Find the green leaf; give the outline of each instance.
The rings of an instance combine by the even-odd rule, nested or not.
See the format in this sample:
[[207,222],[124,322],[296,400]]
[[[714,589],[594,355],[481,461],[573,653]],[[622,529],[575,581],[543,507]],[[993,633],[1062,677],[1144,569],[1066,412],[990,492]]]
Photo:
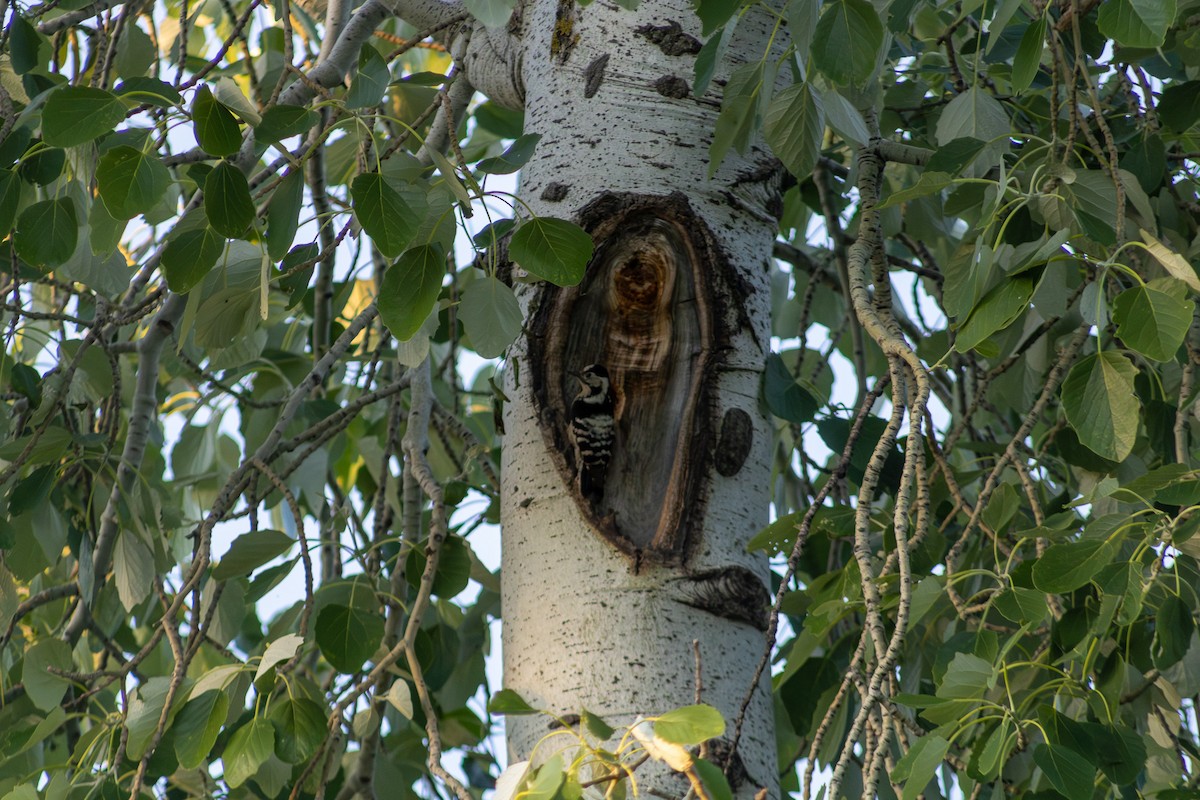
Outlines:
[[221,157],[231,155],[239,150],[241,145],[241,131],[233,114],[216,100],[206,85],[197,90],[192,108],[192,115],[195,136],[200,147],[209,154]]
[[192,697],[179,713],[172,728],[174,733],[175,753],[180,765],[187,769],[194,769],[204,763],[210,756],[228,712],[229,698],[225,691],[211,690]]
[[273,260],[282,259],[288,252],[294,240],[298,228],[299,214],[303,206],[304,188],[304,172],[300,169],[295,169],[285,176],[275,189],[268,203],[266,216],[267,228],[265,236],[268,253]]
[[323,708],[309,698],[284,696],[272,702],[269,719],[275,730],[275,752],[280,759],[291,764],[301,763],[311,758],[327,735],[327,721]]
[[1160,120],[1168,127],[1177,132],[1184,132],[1191,128],[1200,117],[1200,81],[1193,80],[1164,87],[1160,100],[1156,105]]
[[20,214],[15,228],[14,243],[18,254],[29,263],[39,267],[56,267],[66,262],[74,253],[77,245],[79,229],[78,219],[73,199],[67,195],[55,199],[45,200],[31,205]]
[[1109,0],[1100,5],[1097,22],[1100,32],[1124,47],[1135,48],[1158,48],[1164,44],[1166,34],[1176,15],[1176,0]]
[[541,713],[531,706],[515,691],[508,689],[501,689],[493,694],[488,704],[489,711],[496,714],[511,715],[525,715]]
[[763,133],[766,140],[776,155],[793,176],[802,180],[808,176],[818,159],[825,126],[823,105],[820,95],[806,82],[794,84],[778,94],[772,99],[764,118]]
[[708,796],[714,800],[733,800],[732,790],[721,768],[706,760],[697,758],[692,765],[708,792]]
[[581,723],[588,732],[599,741],[603,742],[609,739],[614,735],[615,731],[608,723],[598,716],[585,709],[581,711]]
[[39,52],[46,40],[30,22],[15,12],[11,17],[10,48],[10,55],[14,72],[18,75],[22,75],[36,68],[39,64]]
[[907,753],[896,763],[890,778],[897,783],[904,782],[902,800],[912,800],[924,791],[948,752],[950,743],[939,735],[928,733],[914,740]]
[[950,174],[934,171],[925,171],[921,175],[917,183],[913,186],[890,194],[883,203],[879,204],[880,209],[896,206],[918,198],[939,193],[955,183]]
[[526,134],[517,138],[504,153],[497,157],[487,158],[480,161],[477,166],[480,172],[491,174],[509,174],[517,171],[525,165],[531,158],[537,145],[541,138],[541,134]]
[[857,145],[866,145],[870,139],[870,135],[861,112],[853,104],[834,89],[829,89],[821,94],[821,101],[823,105],[828,125],[844,139]]
[[475,351],[484,358],[500,357],[520,334],[523,318],[519,304],[511,288],[491,276],[475,281],[468,285],[461,298],[459,317]]
[[412,699],[412,692],[408,683],[398,678],[390,687],[386,696],[387,701],[405,718],[411,720],[414,715],[414,707]]
[[505,26],[511,16],[516,0],[466,0],[465,5],[468,12],[488,28],[501,28]]
[[1156,361],[1171,361],[1182,344],[1192,320],[1194,303],[1167,292],[1152,283],[1131,288],[1117,295],[1113,303],[1113,319],[1118,325],[1117,334],[1127,346]]
[[384,623],[380,615],[338,604],[331,604],[324,607],[318,615],[314,631],[317,644],[327,661],[340,672],[347,674],[357,673],[379,647],[384,633]]
[[286,553],[296,544],[296,540],[282,531],[266,529],[240,534],[232,543],[229,550],[223,555],[213,570],[213,578],[219,581],[250,574],[253,570]]
[[1052,594],[1063,594],[1071,592],[1085,585],[1105,567],[1111,564],[1119,545],[1119,540],[1103,539],[1061,543],[1050,546],[1035,562],[1032,569],[1033,584],[1041,591]]
[[970,137],[963,137],[951,141],[938,147],[925,166],[922,176],[931,172],[942,172],[955,177],[961,176],[965,168],[970,165],[983,149],[987,146],[986,142]]
[[875,8],[866,0],[833,0],[823,10],[814,35],[811,52],[815,66],[837,85],[864,85],[874,72],[878,54],[883,45],[884,29]]
[[148,546],[131,530],[125,530],[118,537],[114,557],[114,578],[118,591],[118,595],[125,610],[130,612],[145,599],[151,591],[156,573],[153,554]]
[[377,300],[380,317],[398,340],[407,341],[417,333],[436,304],[447,269],[446,255],[439,243],[430,245],[421,245],[408,250],[386,271]]
[[996,670],[994,664],[971,653],[961,652],[955,654],[946,671],[941,684],[936,691],[936,696],[945,699],[974,699],[981,696],[985,691],[994,685],[996,678]]
[[233,113],[243,121],[253,126],[259,124],[262,120],[262,116],[256,107],[243,93],[235,81],[227,76],[220,76],[213,84],[214,99]]
[[379,51],[370,45],[362,47],[357,68],[345,97],[346,109],[354,109],[370,107],[378,105],[387,91],[391,78],[387,65]]
[[305,133],[320,121],[320,114],[303,106],[285,105],[275,105],[268,108],[262,115],[261,121],[255,128],[255,139],[260,142],[273,143]]
[[356,177],[350,186],[355,214],[363,228],[383,255],[388,258],[395,258],[403,252],[415,235],[420,222],[419,216],[384,176],[378,173],[365,173]]
[[1191,643],[1195,625],[1190,608],[1178,595],[1170,594],[1159,606],[1155,620],[1155,631],[1151,646],[1151,654],[1154,666],[1160,670],[1165,670],[1182,660]]
[[716,66],[723,58],[729,41],[736,26],[736,20],[733,20],[718,33],[710,37],[697,54],[694,67],[694,73],[693,94],[698,98],[705,94],[715,72]]
[[15,173],[6,169],[0,169],[0,238],[4,237],[12,230],[20,204],[21,196],[21,181]]
[[1148,231],[1144,229],[1139,229],[1140,235],[1148,251],[1171,276],[1186,283],[1193,290],[1200,293],[1200,279],[1195,268],[1183,257],[1164,244]]
[[821,405],[812,393],[794,379],[780,355],[772,353],[768,356],[764,376],[764,398],[768,408],[775,416],[796,424],[812,421]]
[[218,233],[230,238],[240,238],[254,221],[256,210],[246,177],[238,168],[227,162],[222,162],[209,172],[204,184],[204,208],[211,227]]
[[979,140],[987,143],[980,157],[985,161],[975,166],[977,171],[996,163],[1006,150],[1011,124],[1004,107],[986,90],[974,86],[952,99],[943,110],[936,127],[936,140],[939,145],[946,145],[958,139],[967,138]]
[[740,4],[739,0],[695,0],[695,10],[702,23],[702,35],[708,36],[722,26],[734,15]]
[[167,109],[182,104],[182,98],[178,91],[170,84],[155,78],[140,76],[126,79],[116,87],[115,92],[119,97],[125,97],[138,103],[144,103]]
[[1113,461],[1122,461],[1131,453],[1136,437],[1140,411],[1140,404],[1134,393],[1135,366],[1125,357],[1117,352],[1105,351],[1084,358],[1072,368],[1061,388],[1062,402],[1068,421],[1079,437],[1081,443],[1096,454]]
[[657,737],[681,745],[697,745],[723,734],[726,727],[725,720],[718,710],[708,704],[695,704],[670,711],[654,720],[654,731]]
[[1147,753],[1143,737],[1137,732],[1125,726],[1110,726],[1093,723],[1084,723],[1101,770],[1117,786],[1133,785],[1146,763]]
[[1001,283],[993,289],[982,299],[959,329],[954,344],[955,350],[964,353],[978,346],[992,334],[1007,327],[1017,320],[1028,309],[1035,285],[1033,277],[1026,273]]
[[211,228],[206,225],[202,228],[183,231],[169,239],[162,255],[162,268],[169,288],[175,293],[185,294],[200,283],[217,262],[225,248],[226,239]]
[[104,89],[82,86],[62,86],[48,95],[43,111],[42,128],[44,141],[49,145],[57,147],[73,147],[89,142],[111,131],[125,119],[126,105],[117,97]]
[[303,638],[297,634],[286,634],[269,644],[259,662],[253,679],[255,683],[273,667],[292,658],[303,643]]
[[74,669],[70,646],[60,639],[48,638],[37,642],[25,652],[21,677],[26,693],[35,706],[42,711],[48,711],[56,707],[63,697],[70,685],[67,679],[50,673],[47,668],[52,667],[62,670],[70,671]]
[[1030,85],[1039,68],[1045,40],[1046,28],[1045,16],[1041,16],[1031,23],[1023,35],[1013,60],[1013,67],[1011,80],[1013,93],[1017,94],[1026,90]]
[[516,263],[531,274],[560,286],[569,286],[577,284],[582,280],[586,267],[592,256],[593,246],[591,236],[580,227],[568,221],[549,217],[537,217],[525,221],[515,232],[510,243],[509,253]]
[[100,159],[96,172],[99,192],[106,208],[115,219],[127,220],[151,210],[163,197],[171,182],[170,172],[158,157],[147,155],[137,148],[121,145],[108,150]]
[[1041,768],[1054,788],[1070,800],[1088,800],[1092,797],[1097,769],[1082,757],[1070,749],[1060,745],[1046,744],[1037,744],[1033,754],[1034,762]]
[[234,731],[223,751],[224,779],[228,786],[236,788],[252,777],[274,752],[274,728],[267,719],[256,718]]

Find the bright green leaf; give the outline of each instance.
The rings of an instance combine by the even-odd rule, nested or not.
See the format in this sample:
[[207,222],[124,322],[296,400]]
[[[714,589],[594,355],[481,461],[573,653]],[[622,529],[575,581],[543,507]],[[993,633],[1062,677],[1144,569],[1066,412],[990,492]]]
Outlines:
[[518,227],[512,238],[509,249],[510,255],[519,266],[535,276],[560,286],[571,286],[580,282],[593,251],[592,237],[580,227],[568,221],[549,217],[537,217],[526,221]]
[[495,714],[516,715],[525,715],[539,713],[518,694],[514,691],[509,689],[501,689],[493,694],[488,704],[488,710]]
[[946,671],[941,684],[937,689],[936,696],[945,699],[973,699],[980,696],[996,682],[996,667],[990,662],[970,653],[960,652],[955,655]]
[[717,709],[705,704],[697,704],[670,711],[654,720],[654,731],[657,737],[680,745],[696,745],[713,738],[721,736],[725,730],[725,720]]

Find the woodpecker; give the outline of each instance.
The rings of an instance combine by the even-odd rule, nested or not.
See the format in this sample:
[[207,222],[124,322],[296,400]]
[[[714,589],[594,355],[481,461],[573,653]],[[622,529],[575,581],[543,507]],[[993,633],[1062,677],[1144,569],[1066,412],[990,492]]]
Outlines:
[[594,364],[587,367],[578,375],[582,387],[570,407],[569,432],[575,448],[580,494],[595,505],[603,498],[605,480],[612,453],[615,435],[614,399],[608,372],[602,365]]

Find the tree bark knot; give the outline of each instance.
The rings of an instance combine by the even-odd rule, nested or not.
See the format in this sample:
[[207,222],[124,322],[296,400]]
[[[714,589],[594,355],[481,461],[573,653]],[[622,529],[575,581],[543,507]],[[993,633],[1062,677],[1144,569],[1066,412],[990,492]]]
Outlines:
[[[724,474],[736,473],[750,448],[742,442],[749,434],[734,415],[722,424],[716,396],[722,358],[744,317],[744,291],[711,231],[680,192],[665,196],[604,193],[581,210],[579,222],[595,241],[594,255],[580,284],[573,287],[542,286],[530,320],[530,358],[534,401],[548,450],[584,517],[597,534],[630,558],[634,572],[644,563],[682,565],[694,549],[714,468]],[[585,379],[611,393],[611,399],[580,401],[591,392]],[[734,448],[729,458],[716,459],[718,433]],[[579,416],[590,412],[585,426]],[[583,434],[594,438],[581,444]]]

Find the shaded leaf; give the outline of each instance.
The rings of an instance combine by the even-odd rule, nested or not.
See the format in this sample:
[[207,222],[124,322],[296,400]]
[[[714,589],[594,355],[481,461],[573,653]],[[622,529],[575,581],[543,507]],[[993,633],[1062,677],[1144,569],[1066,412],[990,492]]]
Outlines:
[[206,85],[197,90],[191,111],[196,139],[201,149],[215,156],[228,156],[238,151],[241,145],[241,132],[237,122],[232,113],[217,101]]
[[763,136],[790,173],[798,179],[805,179],[816,164],[825,127],[825,117],[821,98],[806,81],[792,85],[773,98],[764,117]]
[[218,233],[230,238],[240,238],[255,219],[256,208],[250,194],[247,178],[238,168],[227,162],[222,162],[209,172],[204,184],[204,208],[211,227]]
[[341,673],[349,674],[359,671],[367,660],[374,654],[382,640],[384,629],[384,622],[380,615],[338,604],[329,604],[322,609],[317,618],[314,630],[317,644],[328,662]]
[[865,0],[834,0],[825,6],[817,25],[810,51],[817,68],[835,83],[843,85],[862,85],[874,73],[878,52],[883,45],[884,29],[875,8]]
[[400,193],[380,173],[364,173],[355,178],[350,188],[354,206],[354,212],[364,230],[372,239],[375,245],[385,257],[394,258],[402,253],[414,236],[420,221],[419,217]]
[[461,300],[459,317],[475,351],[482,357],[493,358],[503,354],[520,333],[523,319],[519,303],[511,288],[493,277],[487,277],[470,283],[464,292]]
[[192,769],[201,766],[210,755],[228,711],[230,697],[222,691],[214,690],[203,692],[189,700],[177,716],[173,727],[176,756],[181,767]]
[[1072,368],[1061,388],[1062,404],[1068,420],[1084,445],[1101,457],[1120,462],[1125,459],[1132,450],[1138,427],[1140,404],[1134,393],[1133,383],[1136,369],[1123,355],[1108,350],[1084,358]]
[[263,529],[239,535],[232,543],[229,550],[223,555],[213,570],[213,579],[220,581],[248,574],[259,567],[288,552],[296,542],[290,535],[278,530]]
[[405,251],[395,263],[386,270],[377,301],[380,317],[398,340],[407,341],[417,333],[436,304],[447,269],[446,255],[439,243],[430,245],[421,245]]
[[170,172],[158,157],[147,155],[137,148],[121,145],[106,151],[99,161],[96,172],[99,192],[106,208],[115,219],[126,220],[149,211],[162,199],[171,182]]
[[125,119],[126,107],[121,100],[110,92],[99,88],[83,86],[62,86],[51,93],[47,98],[43,113],[42,127],[44,141],[49,145],[57,147],[70,147],[85,144],[111,131]]
[[69,195],[32,204],[21,213],[17,221],[14,238],[15,247],[20,256],[31,264],[41,267],[54,267],[65,263],[75,252],[79,231],[78,218],[73,200]]

